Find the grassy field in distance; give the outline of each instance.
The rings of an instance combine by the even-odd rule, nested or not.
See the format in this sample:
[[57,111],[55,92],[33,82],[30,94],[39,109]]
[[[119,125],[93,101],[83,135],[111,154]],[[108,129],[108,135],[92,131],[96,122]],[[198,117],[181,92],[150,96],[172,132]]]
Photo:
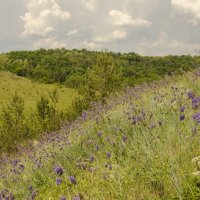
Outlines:
[[26,115],[31,113],[32,111],[36,109],[36,101],[40,99],[41,95],[48,95],[48,93],[52,91],[56,88],[58,88],[59,99],[58,103],[58,107],[62,110],[67,108],[72,102],[75,97],[77,97],[77,93],[75,90],[61,86],[54,85],[48,84],[41,84],[36,82],[32,82],[32,81],[26,78],[20,77],[8,72],[0,72],[0,112],[2,111],[2,107],[7,105],[16,91],[24,100],[25,112]]

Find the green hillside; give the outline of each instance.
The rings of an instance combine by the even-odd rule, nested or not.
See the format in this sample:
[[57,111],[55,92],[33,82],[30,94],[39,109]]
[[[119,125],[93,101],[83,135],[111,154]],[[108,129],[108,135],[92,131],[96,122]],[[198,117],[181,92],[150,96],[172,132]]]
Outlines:
[[0,71],[0,111],[2,110],[2,106],[4,106],[8,104],[15,92],[17,92],[19,96],[21,96],[24,100],[25,114],[29,114],[36,109],[36,102],[40,99],[41,95],[48,95],[48,93],[53,91],[56,88],[58,88],[59,99],[58,106],[61,110],[66,109],[72,102],[75,97],[77,97],[77,93],[74,89],[70,89],[63,86],[59,86],[51,84],[40,84],[36,82],[32,82],[32,81],[26,78],[21,77],[14,75],[11,73]]
[[200,114],[200,79],[199,72],[194,72],[183,75],[165,79],[165,80],[128,89],[117,98],[112,99],[106,106],[101,106],[97,104],[93,110],[84,114],[81,119],[70,126],[61,130],[60,134],[53,133],[47,136],[41,142],[35,141],[31,151],[28,151],[23,149],[21,155],[13,160],[6,158],[1,160],[0,183],[0,189],[3,195],[10,198],[14,196],[16,200],[28,199],[45,200],[71,199],[84,200],[92,199],[109,200],[187,200],[198,200],[200,197],[200,179],[199,174],[200,164],[200,136],[199,132]]

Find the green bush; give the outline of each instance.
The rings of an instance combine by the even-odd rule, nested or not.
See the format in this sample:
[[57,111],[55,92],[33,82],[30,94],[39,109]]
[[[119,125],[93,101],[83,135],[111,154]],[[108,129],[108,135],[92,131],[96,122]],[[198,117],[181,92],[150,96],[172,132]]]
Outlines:
[[41,127],[41,130],[46,131],[52,131],[58,129],[61,125],[63,118],[63,113],[59,111],[57,107],[58,99],[58,90],[54,90],[51,94],[50,92],[48,97],[42,96],[41,97],[39,101],[37,103],[37,115],[39,123]]
[[0,143],[1,143],[0,147],[0,151],[5,150],[9,152],[15,149],[18,144],[23,140],[23,138],[27,133],[26,134],[27,129],[24,114],[24,102],[22,98],[16,93],[14,94],[12,98],[8,105],[5,107],[3,109],[1,117],[1,126],[0,130],[1,138]]

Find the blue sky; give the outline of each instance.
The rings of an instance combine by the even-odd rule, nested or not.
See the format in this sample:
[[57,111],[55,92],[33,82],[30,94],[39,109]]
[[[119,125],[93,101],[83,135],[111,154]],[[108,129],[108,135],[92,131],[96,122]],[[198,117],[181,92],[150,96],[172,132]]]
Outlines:
[[106,0],[32,0],[0,0],[0,52],[7,52],[13,50],[32,50],[40,48],[63,48],[71,49],[75,48],[79,49],[84,48],[92,50],[99,50],[106,49],[118,52],[136,52],[143,55],[157,55],[180,54],[197,54],[200,49],[200,0]]

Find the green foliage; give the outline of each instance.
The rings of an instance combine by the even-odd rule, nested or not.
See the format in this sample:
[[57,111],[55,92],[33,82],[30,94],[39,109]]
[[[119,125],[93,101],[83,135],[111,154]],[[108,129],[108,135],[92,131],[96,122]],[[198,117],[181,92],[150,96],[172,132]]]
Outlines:
[[24,102],[22,98],[16,93],[15,94],[9,104],[5,107],[3,109],[1,117],[1,130],[0,128],[1,134],[1,139],[0,151],[4,150],[5,149],[9,151],[9,152],[16,148],[17,144],[19,144],[22,140],[25,135],[26,137],[26,126],[24,114]]
[[93,68],[89,70],[86,76],[86,82],[83,87],[82,90],[84,94],[85,97],[92,100],[101,100],[107,97],[115,92],[121,88],[122,88],[122,74],[121,69],[115,66],[113,60],[113,59],[109,54],[108,52],[102,52],[100,53],[102,54],[98,55],[96,64]]
[[4,106],[2,112],[0,116],[1,117],[0,124],[0,138],[1,136],[0,145],[0,154],[4,152],[11,153],[17,150],[17,146],[28,143],[28,140],[32,139],[36,139],[40,138],[43,132],[47,132],[56,130],[60,128],[63,122],[66,118],[63,111],[59,110],[58,106],[59,96],[58,89],[56,89],[49,93],[45,97],[43,94],[37,102],[36,106],[36,110],[29,115],[24,115],[24,101],[21,96],[19,96],[16,92],[7,106]]
[[[66,85],[68,87],[77,88],[85,83],[85,77],[89,76],[86,73],[96,65],[97,56],[100,64],[105,64],[106,61],[101,61],[102,52],[88,51],[84,49],[80,50],[52,49],[47,50],[43,49],[33,51],[15,51],[5,54],[0,57],[0,65],[3,70],[7,70],[18,75],[23,76],[45,83],[57,83]],[[168,55],[170,56],[159,57],[141,56],[135,53],[117,53],[109,52],[107,56],[111,58],[107,59],[111,61],[115,67],[115,70],[122,70],[123,76],[125,83],[132,86],[138,84],[158,79],[166,75],[177,74],[196,68],[200,65],[200,60],[199,56],[192,56],[188,55],[176,56]],[[106,59],[104,55],[104,59]]]
[[37,113],[39,124],[41,125],[42,131],[52,131],[58,129],[61,125],[63,118],[63,113],[59,111],[59,110],[57,106],[59,96],[58,95],[58,90],[56,89],[51,93],[49,93],[49,96],[45,97],[46,96],[41,96],[40,100],[37,103]]
[[85,78],[83,82],[85,84],[81,84],[79,88],[79,92],[82,96],[83,97],[76,98],[72,104],[71,108],[67,111],[67,118],[71,121],[75,119],[79,116],[80,116],[83,111],[90,108],[91,103],[95,101],[102,101],[104,104],[107,97],[115,93],[121,89],[122,87],[123,81],[121,69],[115,66],[114,67],[113,59],[109,53],[107,52],[101,52],[101,54],[99,54],[97,58],[96,65],[94,66],[86,72]]
[[73,121],[82,114],[83,111],[89,109],[90,107],[91,100],[90,102],[88,99],[79,97],[77,98],[73,101],[71,106],[69,108],[66,113],[67,119],[69,121]]

